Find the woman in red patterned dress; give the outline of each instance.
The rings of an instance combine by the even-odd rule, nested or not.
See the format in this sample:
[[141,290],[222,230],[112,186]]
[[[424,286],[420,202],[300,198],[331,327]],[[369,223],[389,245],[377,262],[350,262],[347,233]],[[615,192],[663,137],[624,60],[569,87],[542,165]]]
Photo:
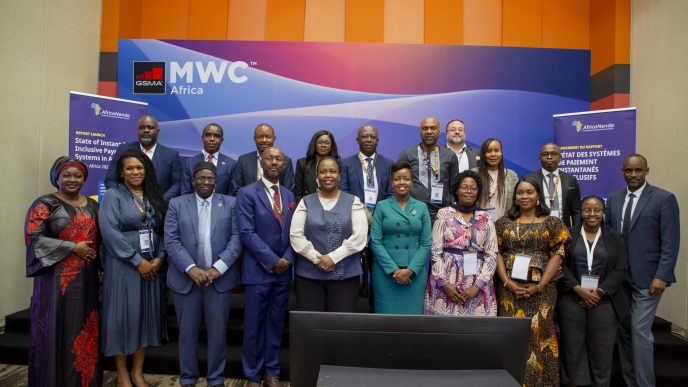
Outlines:
[[102,377],[99,361],[99,313],[98,302],[100,265],[97,254],[98,223],[97,219],[98,203],[79,193],[88,175],[87,167],[77,159],[63,156],[57,159],[53,165],[50,175],[51,182],[59,191],[36,198],[28,211],[25,224],[26,260],[26,276],[34,278],[34,289],[31,301],[31,341],[29,351],[29,372],[28,381],[30,386],[100,386]]

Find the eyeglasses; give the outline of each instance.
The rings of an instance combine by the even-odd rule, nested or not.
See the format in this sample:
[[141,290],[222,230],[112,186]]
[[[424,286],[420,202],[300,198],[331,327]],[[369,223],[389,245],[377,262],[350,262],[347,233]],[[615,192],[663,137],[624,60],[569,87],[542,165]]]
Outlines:
[[478,188],[473,186],[459,186],[459,190],[463,192],[477,192],[478,190]]
[[200,183],[215,183],[216,179],[215,177],[196,177],[195,180]]
[[327,140],[323,140],[321,141],[317,141],[316,144],[319,145],[327,145],[327,146],[331,145],[331,142]]
[[604,213],[604,210],[599,208],[592,209],[590,208],[586,208],[582,210],[582,212],[583,214],[588,215],[592,214],[599,215]]

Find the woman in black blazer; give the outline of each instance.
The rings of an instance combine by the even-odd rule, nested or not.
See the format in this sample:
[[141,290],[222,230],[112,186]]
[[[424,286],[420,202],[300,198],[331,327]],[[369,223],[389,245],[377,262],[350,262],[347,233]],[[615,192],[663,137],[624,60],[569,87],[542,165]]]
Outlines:
[[319,160],[325,156],[330,156],[339,161],[339,157],[335,140],[333,134],[325,130],[320,130],[313,135],[308,146],[306,157],[297,160],[295,175],[295,186],[294,193],[298,202],[306,195],[317,192],[318,184],[316,178],[316,166]]
[[628,302],[623,284],[627,280],[628,262],[626,247],[621,235],[616,231],[602,224],[604,213],[604,201],[596,196],[588,196],[582,200],[582,225],[576,227],[571,230],[572,239],[566,250],[565,263],[562,267],[564,276],[560,282],[562,288],[558,308],[558,315],[561,334],[562,352],[561,382],[566,385],[610,386],[613,347],[616,339],[618,322],[627,323],[630,317]]

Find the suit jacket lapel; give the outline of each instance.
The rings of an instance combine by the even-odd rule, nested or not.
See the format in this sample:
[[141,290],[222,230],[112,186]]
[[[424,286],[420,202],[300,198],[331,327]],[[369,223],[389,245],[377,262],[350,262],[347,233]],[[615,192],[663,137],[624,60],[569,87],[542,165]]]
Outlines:
[[198,229],[199,223],[197,206],[196,199],[196,194],[192,194],[187,197],[188,199],[186,205],[187,212],[189,217],[191,221],[194,232],[194,237],[197,238],[198,236]]
[[216,169],[217,167],[217,175],[219,176],[224,174],[227,167],[226,163],[226,159],[227,157],[221,153],[218,156],[217,164]]
[[214,194],[212,199],[210,216],[211,216],[211,239],[214,232],[219,216],[220,211],[222,208],[223,204],[218,194]]
[[651,199],[651,196],[653,191],[653,187],[648,183],[639,199],[635,209],[632,216],[630,225],[629,230],[633,228],[635,224],[641,213]]
[[[256,194],[259,200],[263,204],[274,219],[276,223],[280,223],[275,214],[274,213],[273,207],[268,197],[268,191],[262,181],[258,181],[256,184]],[[282,190],[280,190],[280,195],[283,195]],[[284,208],[284,205],[284,200],[282,200],[282,204]],[[284,210],[283,208],[283,214]]]

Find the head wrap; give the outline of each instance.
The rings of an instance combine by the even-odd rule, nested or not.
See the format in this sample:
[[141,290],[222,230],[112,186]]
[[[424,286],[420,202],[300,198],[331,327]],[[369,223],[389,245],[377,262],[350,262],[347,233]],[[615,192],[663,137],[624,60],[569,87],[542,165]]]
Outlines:
[[79,160],[73,157],[61,156],[56,159],[51,169],[50,174],[50,180],[53,186],[59,189],[58,182],[59,176],[66,168],[74,167],[80,170],[84,176],[84,180],[86,180],[88,176],[88,171],[85,164]]

